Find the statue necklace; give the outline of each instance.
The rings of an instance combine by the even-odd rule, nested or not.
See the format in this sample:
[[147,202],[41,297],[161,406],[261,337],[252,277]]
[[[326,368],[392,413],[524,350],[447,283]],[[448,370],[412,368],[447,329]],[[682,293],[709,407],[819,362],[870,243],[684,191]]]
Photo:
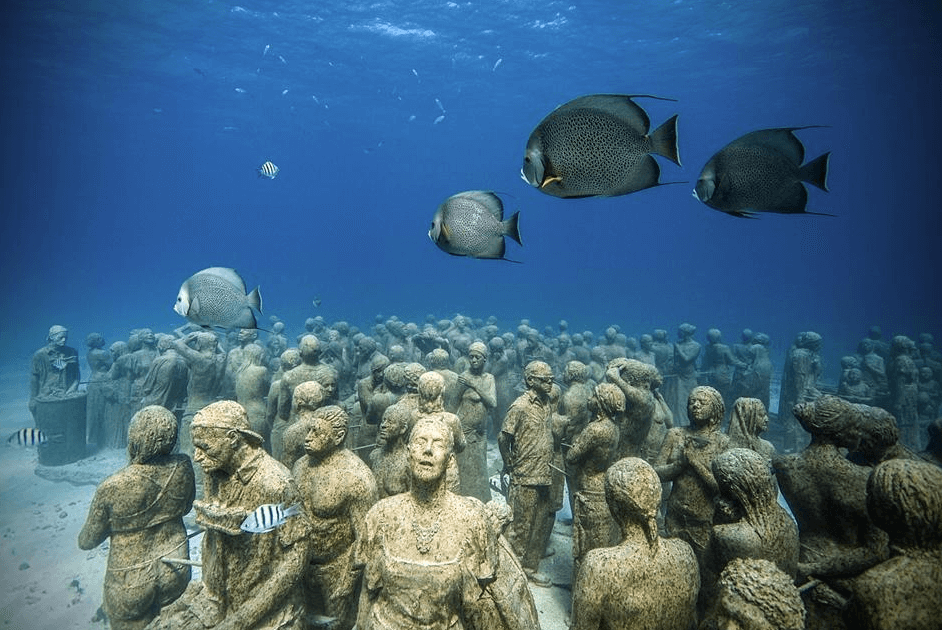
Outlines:
[[443,507],[438,508],[434,515],[431,525],[426,527],[421,525],[417,517],[415,503],[412,504],[412,527],[416,540],[416,548],[422,556],[430,552],[432,540],[440,530]]

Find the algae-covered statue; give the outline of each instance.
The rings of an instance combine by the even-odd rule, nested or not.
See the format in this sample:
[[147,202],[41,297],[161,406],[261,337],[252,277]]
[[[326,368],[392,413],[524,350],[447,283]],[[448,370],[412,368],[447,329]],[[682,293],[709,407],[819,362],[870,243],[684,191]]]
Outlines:
[[[304,580],[308,619],[315,615],[332,619],[330,627],[334,630],[348,630],[354,625],[360,588],[360,573],[353,565],[354,542],[361,536],[366,513],[378,499],[376,484],[373,474],[361,458],[343,446],[348,426],[348,414],[338,406],[320,407],[312,413],[304,445],[305,455],[295,463],[293,471],[312,530],[309,559]],[[308,424],[303,411],[297,424]]]
[[487,585],[493,581],[497,567],[495,537],[482,503],[474,498],[457,495],[449,491],[446,472],[453,459],[454,432],[441,418],[432,416],[418,419],[411,432],[408,445],[411,480],[409,491],[380,500],[367,512],[363,536],[356,543],[355,560],[363,569],[364,584],[357,621],[357,630],[383,630],[389,628],[422,628],[428,630],[460,630],[468,627],[468,613],[472,603],[481,598]]
[[453,492],[460,493],[462,471],[459,469],[458,456],[466,450],[467,443],[460,418],[456,415],[445,411],[443,404],[444,379],[438,372],[431,371],[420,374],[415,385],[418,397],[418,409],[414,412],[410,426],[410,430],[417,420],[422,418],[435,417],[441,419],[452,431],[454,436],[453,449],[456,457],[449,461],[447,473],[449,488]]
[[110,546],[104,584],[103,608],[114,630],[136,630],[145,626],[166,606],[180,596],[190,581],[191,573],[189,564],[172,561],[189,559],[188,539],[183,517],[191,508],[195,492],[193,467],[188,456],[172,453],[177,440],[177,418],[168,410],[159,406],[148,406],[136,413],[130,424],[128,436],[129,465],[108,477],[99,485],[92,500],[87,518],[78,538],[79,548],[89,550],[110,538]]
[[732,628],[743,630],[803,630],[805,626],[805,610],[800,596],[790,577],[768,560],[739,558],[730,562],[721,573],[717,585],[718,594],[713,605],[699,626],[699,630],[722,630]]
[[660,630],[688,630],[695,622],[697,596],[700,584],[696,557],[687,543],[677,538],[660,538],[655,518],[661,502],[661,485],[658,475],[648,463],[638,458],[625,458],[613,464],[605,474],[605,495],[613,516],[621,531],[621,542],[616,546],[592,550],[585,557],[573,588],[572,630],[599,630],[609,628],[656,628]]
[[301,497],[288,470],[264,451],[262,437],[251,430],[245,410],[235,401],[217,401],[195,414],[191,428],[196,461],[206,475],[204,500],[193,501],[197,522],[205,531],[202,546],[202,580],[190,583],[183,595],[147,627],[151,630],[300,630],[304,628],[302,578],[306,564],[311,529],[307,516],[299,508]]
[[48,441],[40,446],[37,459],[41,465],[59,465],[73,462],[85,456],[86,432],[86,393],[79,391],[80,374],[78,353],[75,349],[67,346],[68,330],[62,326],[54,325],[48,330],[47,345],[35,352],[32,358],[28,407],[33,416],[36,427],[44,433]]
[[460,402],[456,412],[461,421],[467,446],[458,454],[458,462],[460,473],[460,493],[469,496],[473,496],[484,502],[490,501],[491,496],[488,481],[489,476],[487,468],[487,442],[486,435],[490,414],[495,408],[497,403],[495,378],[484,370],[489,352],[487,346],[481,342],[475,342],[470,345],[467,356],[469,368],[458,376],[457,387]]

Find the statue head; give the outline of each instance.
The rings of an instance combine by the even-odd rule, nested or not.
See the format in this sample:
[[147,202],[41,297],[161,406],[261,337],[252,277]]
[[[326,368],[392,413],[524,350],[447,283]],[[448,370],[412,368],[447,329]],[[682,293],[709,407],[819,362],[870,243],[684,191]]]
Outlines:
[[349,415],[340,406],[332,405],[319,408],[306,419],[309,427],[304,444],[305,453],[314,459],[320,459],[342,448],[348,428]]
[[316,336],[312,335],[304,335],[298,343],[298,349],[302,362],[309,365],[317,362],[320,356],[320,344]]
[[767,430],[769,425],[768,413],[763,402],[757,398],[739,397],[734,403],[730,418],[730,434],[740,433],[744,436],[757,436]]
[[707,331],[707,339],[710,344],[716,344],[721,343],[722,339],[722,334],[720,330],[716,328],[712,328]]
[[711,426],[719,426],[725,413],[725,405],[721,395],[715,388],[708,386],[698,386],[693,389],[688,397],[687,408],[687,414],[690,421],[698,427]]
[[129,461],[133,464],[140,464],[148,462],[156,457],[170,454],[175,446],[177,439],[177,420],[173,413],[159,405],[152,405],[143,408],[134,414],[128,429],[128,451]]
[[685,340],[689,339],[695,334],[696,330],[696,326],[686,322],[681,324],[678,328],[678,335],[680,339]]
[[426,371],[425,367],[421,364],[416,362],[411,362],[403,365],[403,373],[405,380],[405,386],[408,391],[417,391],[418,383],[420,378]]
[[585,383],[588,379],[588,367],[583,363],[576,360],[567,362],[564,373],[564,380],[567,384],[578,383]]
[[377,431],[377,443],[380,445],[390,445],[403,436],[408,429],[412,416],[412,411],[403,406],[397,405],[390,405],[384,412]]
[[605,473],[605,496],[613,518],[624,529],[629,523],[641,526],[651,547],[656,548],[658,544],[658,534],[656,518],[661,501],[662,491],[660,479],[650,464],[639,458],[629,457],[616,461]]
[[603,382],[595,387],[594,394],[600,411],[609,418],[615,418],[623,413],[626,407],[626,400],[624,394],[619,387],[611,383]]
[[94,332],[86,335],[86,346],[90,349],[99,349],[105,347],[105,339],[100,333]]
[[723,569],[717,582],[718,594],[713,605],[706,618],[707,623],[714,623],[717,628],[735,627],[744,630],[803,630],[805,622],[805,608],[798,591],[791,578],[770,561],[763,559],[735,558]]
[[755,451],[745,448],[731,448],[715,456],[712,462],[712,470],[722,496],[730,499],[745,512],[747,519],[756,522],[775,503],[778,491],[769,462]]
[[904,549],[938,549],[942,543],[942,470],[931,463],[905,459],[891,459],[878,465],[870,476],[867,486],[867,503],[868,511],[875,525],[889,534],[891,544]]
[[890,447],[898,443],[900,435],[895,417],[883,408],[859,404],[855,404],[857,425],[859,441],[855,449],[872,461],[879,461]]
[[796,404],[793,409],[793,414],[804,429],[817,438],[850,448],[856,447],[858,437],[857,426],[857,409],[847,401],[834,395],[824,395],[813,401]]
[[54,325],[50,327],[47,336],[47,341],[51,344],[60,347],[64,346],[67,340],[68,334],[68,330],[64,327],[60,325]]
[[436,348],[426,354],[426,363],[430,368],[435,370],[448,369],[449,365],[450,357],[447,351],[442,348]]
[[288,348],[280,356],[280,363],[282,371],[286,372],[301,364],[301,358],[299,350],[296,348]]
[[410,432],[408,443],[408,457],[412,481],[413,489],[423,486],[433,486],[444,481],[447,468],[450,462],[454,457],[454,436],[449,426],[439,416],[427,416],[418,419]]
[[524,379],[526,384],[529,389],[545,396],[549,396],[553,383],[553,375],[552,370],[548,364],[542,361],[532,361],[524,367]]
[[275,334],[283,334],[284,330],[285,330],[285,326],[284,322],[276,321],[272,326],[272,332]]
[[384,354],[376,353],[370,361],[370,370],[374,377],[378,375],[381,376],[385,369],[390,365],[390,361]]
[[263,437],[251,429],[245,409],[236,401],[222,400],[208,405],[195,414],[191,426],[191,433],[194,449],[193,459],[208,474],[217,473],[232,474],[238,467],[238,455],[245,450],[260,449],[264,441]]

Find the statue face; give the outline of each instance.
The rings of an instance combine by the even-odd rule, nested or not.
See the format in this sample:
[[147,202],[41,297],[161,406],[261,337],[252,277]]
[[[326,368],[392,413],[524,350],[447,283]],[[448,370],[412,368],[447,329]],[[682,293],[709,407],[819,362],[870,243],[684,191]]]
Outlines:
[[400,436],[403,432],[406,425],[392,414],[386,415],[385,414],[379,425],[377,437],[387,443],[391,442]]
[[473,351],[468,354],[468,359],[470,368],[475,371],[482,370],[485,364],[486,360],[485,356],[479,352]]
[[707,392],[701,391],[695,391],[688,397],[687,414],[691,421],[698,426],[704,426],[710,423],[712,419],[712,412],[711,397]]
[[553,386],[553,380],[552,376],[540,376],[534,375],[527,378],[527,385],[542,397],[548,397],[552,390]]
[[314,417],[313,424],[306,437],[304,446],[307,454],[316,458],[325,456],[335,450],[338,445],[338,440],[330,421],[326,418],[322,417]]
[[424,423],[419,425],[414,429],[408,445],[409,462],[413,480],[428,483],[443,478],[451,455],[450,442],[451,442],[447,427]]
[[64,347],[67,341],[68,333],[64,331],[60,331],[50,336],[50,341],[54,346],[59,347]]
[[215,472],[231,472],[231,467],[234,460],[235,449],[228,431],[214,428],[194,427],[192,431],[192,439],[194,447],[194,461],[199,464],[206,474],[211,474]]

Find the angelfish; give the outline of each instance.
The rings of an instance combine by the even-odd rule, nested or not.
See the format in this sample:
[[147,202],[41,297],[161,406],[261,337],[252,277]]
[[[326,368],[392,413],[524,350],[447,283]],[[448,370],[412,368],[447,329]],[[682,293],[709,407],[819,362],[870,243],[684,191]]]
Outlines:
[[802,182],[808,182],[827,192],[827,176],[830,151],[803,165],[804,147],[793,132],[812,127],[775,128],[753,131],[731,142],[711,157],[702,170],[693,193],[694,197],[708,206],[736,217],[754,218],[757,211],[788,214],[824,214],[806,211],[808,193]]
[[289,517],[300,514],[301,510],[300,505],[294,505],[285,509],[284,504],[266,504],[260,506],[248,515],[241,524],[240,529],[248,533],[259,534],[269,532],[285,523]]
[[198,272],[186,280],[180,288],[173,311],[202,327],[241,328],[256,329],[258,324],[252,309],[262,313],[262,301],[258,286],[247,295],[244,280],[233,268],[213,267]]
[[544,193],[562,198],[622,195],[659,185],[660,167],[651,154],[661,155],[680,165],[677,135],[677,114],[670,118],[651,133],[649,119],[645,111],[631,99],[639,97],[661,98],[643,95],[596,94],[579,97],[560,106],[546,116],[535,128],[528,139],[521,175],[524,180]]
[[508,220],[503,220],[503,205],[499,197],[493,192],[477,190],[471,190],[453,195],[440,204],[432,220],[428,236],[438,247],[447,253],[457,256],[467,256],[475,258],[505,259],[505,236],[509,236],[522,245],[518,224],[520,212],[515,212]]

